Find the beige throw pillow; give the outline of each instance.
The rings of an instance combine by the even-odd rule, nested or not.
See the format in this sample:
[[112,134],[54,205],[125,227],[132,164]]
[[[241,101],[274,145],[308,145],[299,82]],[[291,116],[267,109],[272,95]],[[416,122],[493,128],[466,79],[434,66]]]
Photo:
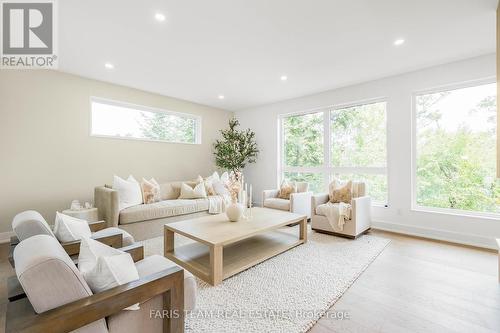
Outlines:
[[160,186],[158,182],[153,178],[152,177],[149,181],[143,178],[141,182],[141,187],[143,196],[143,200],[145,204],[149,204],[160,201],[161,200],[160,191]]
[[348,181],[345,185],[341,186],[337,179],[335,180],[330,184],[329,189],[329,196],[330,202],[335,203],[339,203],[341,202],[350,204],[352,199],[352,181]]
[[278,198],[290,200],[290,195],[297,192],[296,184],[293,182],[289,182],[285,180],[285,181],[282,182],[278,195]]
[[191,199],[206,198],[207,196],[204,183],[200,183],[193,188],[185,183],[182,183],[181,188],[179,199]]

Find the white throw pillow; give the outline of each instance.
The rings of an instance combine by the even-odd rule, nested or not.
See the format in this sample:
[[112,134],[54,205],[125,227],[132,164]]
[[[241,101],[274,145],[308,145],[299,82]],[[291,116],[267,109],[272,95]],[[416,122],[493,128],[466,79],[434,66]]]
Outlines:
[[214,192],[218,195],[229,195],[229,191],[228,191],[227,187],[229,180],[229,176],[228,172],[225,172],[219,177],[218,173],[217,175],[219,179],[212,182],[212,186],[214,190]]
[[[136,267],[130,254],[106,245],[90,238],[82,239],[80,247],[80,251],[78,259],[78,268],[92,291],[98,293],[110,289],[119,285],[125,284],[139,279],[139,275]],[[136,310],[140,309],[139,304],[137,303],[126,308],[126,310]]]
[[140,185],[131,174],[126,181],[122,178],[115,175],[113,182],[113,189],[117,190],[119,194],[119,211],[129,207],[142,204],[143,202],[142,191]]
[[54,230],[54,234],[60,242],[71,242],[86,238],[91,236],[91,231],[88,222],[85,220],[77,218],[56,212],[55,225]]
[[227,183],[229,180],[229,174],[227,171],[223,173],[220,177],[220,181],[225,182],[223,183]]
[[219,181],[220,179],[220,177],[218,173],[217,172],[216,170],[211,176],[207,177],[207,179],[209,179],[214,182],[215,181]]
[[207,196],[205,186],[203,182],[197,184],[194,188],[184,183],[181,184],[181,192],[179,198],[180,199],[191,199],[206,198]]

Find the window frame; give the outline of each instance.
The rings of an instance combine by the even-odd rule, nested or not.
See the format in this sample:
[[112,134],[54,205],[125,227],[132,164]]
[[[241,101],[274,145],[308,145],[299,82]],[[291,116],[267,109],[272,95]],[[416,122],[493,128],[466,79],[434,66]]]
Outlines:
[[[152,107],[126,102],[94,96],[91,96],[89,100],[89,137],[114,139],[138,141],[154,142],[172,144],[179,144],[198,145],[202,143],[202,116],[188,113],[177,112],[153,107]],[[180,117],[193,119],[195,122],[195,138],[194,142],[171,141],[154,139],[131,137],[113,135],[93,134],[92,124],[93,124],[92,114],[93,112],[92,107],[93,103],[97,103],[126,108],[147,112],[156,113],[161,113],[178,116]]]
[[[278,165],[277,172],[278,188],[284,178],[284,174],[288,172],[322,174],[324,182],[327,186],[333,180],[334,174],[359,173],[381,175],[385,175],[387,179],[387,202],[375,201],[372,200],[372,206],[383,207],[388,207],[390,200],[388,155],[389,157],[388,140],[388,101],[386,97],[373,98],[344,103],[337,104],[295,112],[287,113],[278,115]],[[362,106],[377,103],[386,103],[385,116],[386,140],[386,167],[335,167],[331,165],[331,112],[340,109]],[[283,123],[284,119],[293,116],[300,116],[317,113],[323,112],[323,165],[316,167],[294,167],[286,166],[284,153],[285,133]]]
[[462,89],[496,83],[498,84],[495,76],[489,76],[481,79],[464,81],[447,84],[419,90],[413,91],[411,98],[412,105],[411,110],[411,205],[410,210],[415,212],[434,213],[459,216],[465,216],[479,218],[488,218],[499,219],[500,213],[483,212],[449,208],[426,206],[418,205],[417,202],[417,97],[423,95]]

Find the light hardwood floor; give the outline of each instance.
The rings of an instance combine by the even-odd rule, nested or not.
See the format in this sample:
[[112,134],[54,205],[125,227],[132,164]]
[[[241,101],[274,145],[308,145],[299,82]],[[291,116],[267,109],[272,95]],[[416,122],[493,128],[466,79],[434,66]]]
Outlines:
[[[497,255],[493,252],[415,238],[372,230],[372,234],[391,239],[391,243],[329,311],[347,311],[350,319],[338,320],[323,317],[309,332],[313,333],[348,332],[500,332],[500,287],[497,276]],[[0,332],[3,332],[6,306],[6,278],[14,273],[7,260],[7,246],[0,245]]]
[[497,257],[494,252],[382,232],[373,231],[372,234],[391,239],[391,243],[329,311],[346,311],[351,315],[349,320],[339,320],[323,318],[309,331],[313,333],[344,332],[500,332],[500,287],[497,276]]

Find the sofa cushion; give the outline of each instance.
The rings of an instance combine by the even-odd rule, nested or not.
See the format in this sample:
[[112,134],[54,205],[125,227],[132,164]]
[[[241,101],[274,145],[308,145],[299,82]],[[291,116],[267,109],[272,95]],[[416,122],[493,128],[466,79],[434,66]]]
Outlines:
[[283,199],[279,198],[269,198],[264,200],[264,207],[281,210],[288,211],[290,210],[290,200]]
[[193,213],[208,210],[209,203],[207,198],[203,199],[186,199],[166,200],[151,204],[146,204],[130,207],[121,211],[119,217],[119,224],[125,224],[175,216]]
[[[173,267],[178,266],[173,262],[160,255],[151,255],[140,261],[136,262],[136,267],[139,273],[140,278],[142,278],[160,271]],[[196,297],[197,291],[197,286],[195,277],[188,271],[184,269],[184,294],[185,310],[191,310],[195,308]]]

